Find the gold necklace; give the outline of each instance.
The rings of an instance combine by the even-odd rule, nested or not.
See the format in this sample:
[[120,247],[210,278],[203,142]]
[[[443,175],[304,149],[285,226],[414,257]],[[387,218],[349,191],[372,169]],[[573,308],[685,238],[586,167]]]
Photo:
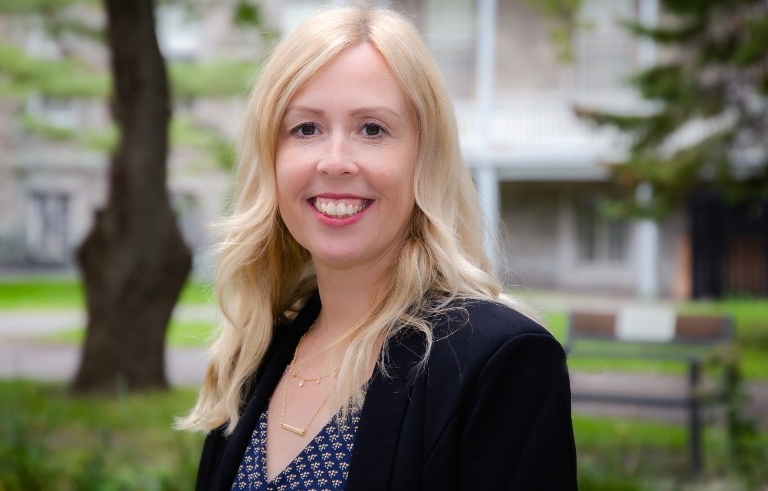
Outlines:
[[[303,437],[305,435],[308,428],[317,416],[322,408],[328,400],[330,396],[330,390],[303,428],[299,428],[285,423],[286,402],[287,398],[287,382],[283,386],[280,423],[281,428]],[[321,379],[330,375],[330,373],[319,377],[307,379],[299,377],[295,370],[295,364],[301,344],[305,336],[309,333],[309,329],[300,339],[294,352],[291,362],[286,369],[291,371],[291,378],[300,378],[299,386],[302,387],[307,380],[313,380],[319,386]],[[337,375],[338,370],[334,370],[333,375]]]
[[332,375],[337,376],[339,371],[335,369],[333,372],[329,373],[316,377],[304,378],[299,375],[296,370],[296,367],[293,363],[288,365],[288,369],[290,369],[290,373],[292,378],[298,378],[299,380],[298,386],[303,387],[307,381],[313,381],[316,385],[320,385],[322,379],[326,378]]
[[330,391],[326,396],[303,428],[300,428],[287,424],[284,420],[286,408],[286,402],[287,384],[285,384],[283,390],[280,424],[281,428],[303,437],[305,435],[308,428],[317,416],[322,408],[330,397]]

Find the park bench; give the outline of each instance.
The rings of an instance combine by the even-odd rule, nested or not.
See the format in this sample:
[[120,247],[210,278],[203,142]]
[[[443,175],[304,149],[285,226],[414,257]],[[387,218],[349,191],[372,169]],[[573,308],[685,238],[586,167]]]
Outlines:
[[[648,387],[639,392],[629,387],[609,390],[589,388],[573,391],[573,401],[600,403],[625,404],[683,409],[687,411],[689,469],[692,474],[698,474],[702,467],[702,408],[713,403],[728,404],[728,386],[737,368],[731,350],[734,337],[734,326],[731,318],[727,316],[677,314],[670,308],[637,306],[624,308],[616,312],[570,312],[566,348],[569,360],[578,357],[595,357],[605,359],[663,360],[683,363],[687,369],[687,390],[680,394],[659,393]],[[718,367],[720,378],[704,377],[705,368]]]

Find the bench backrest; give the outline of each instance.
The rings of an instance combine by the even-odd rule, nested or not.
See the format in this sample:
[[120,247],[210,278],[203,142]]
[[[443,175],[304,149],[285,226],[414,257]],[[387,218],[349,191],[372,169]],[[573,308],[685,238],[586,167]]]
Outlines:
[[713,345],[731,342],[734,337],[734,329],[732,320],[729,316],[719,315],[678,314],[670,310],[632,309],[616,312],[572,312],[569,319],[568,334],[568,346],[574,346],[577,341],[582,340],[645,343],[656,343],[694,345]]

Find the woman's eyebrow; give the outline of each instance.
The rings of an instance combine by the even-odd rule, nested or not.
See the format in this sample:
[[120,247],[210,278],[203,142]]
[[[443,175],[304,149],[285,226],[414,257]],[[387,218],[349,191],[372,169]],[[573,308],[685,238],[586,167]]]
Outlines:
[[368,106],[355,109],[350,113],[354,116],[358,116],[362,114],[380,112],[386,112],[399,119],[401,119],[401,116],[398,112],[387,106]]
[[289,106],[284,114],[288,114],[293,112],[308,113],[313,114],[319,116],[323,116],[325,113],[325,111],[320,109],[307,106]]
[[[378,106],[366,106],[354,109],[350,114],[353,116],[359,116],[365,114],[380,112],[385,112],[400,119],[401,115],[395,110],[387,106],[376,105]],[[326,111],[321,109],[308,106],[303,106],[291,106],[286,110],[285,115],[296,112],[299,113],[306,113],[319,116],[325,115]]]

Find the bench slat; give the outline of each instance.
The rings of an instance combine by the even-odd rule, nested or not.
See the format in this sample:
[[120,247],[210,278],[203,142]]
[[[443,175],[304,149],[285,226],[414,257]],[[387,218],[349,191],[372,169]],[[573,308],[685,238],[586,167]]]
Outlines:
[[[675,330],[673,338],[665,342],[634,340],[630,342],[646,343],[650,344],[667,342],[683,344],[718,344],[733,340],[733,329],[731,319],[726,316],[710,316],[677,314],[675,321]],[[588,339],[621,342],[629,342],[620,338],[617,331],[617,315],[610,313],[573,312],[570,316],[568,334],[568,345],[571,346],[580,339]]]

